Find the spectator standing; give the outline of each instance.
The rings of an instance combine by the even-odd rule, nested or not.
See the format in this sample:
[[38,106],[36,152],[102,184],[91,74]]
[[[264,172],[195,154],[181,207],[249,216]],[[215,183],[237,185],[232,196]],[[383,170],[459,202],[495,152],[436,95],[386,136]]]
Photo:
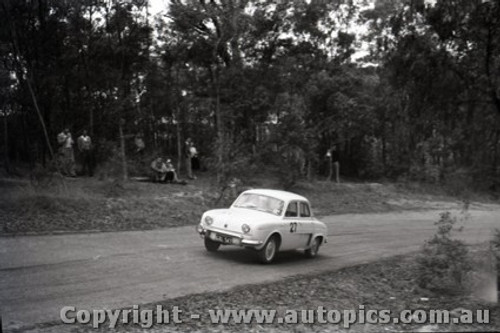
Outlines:
[[329,172],[327,180],[331,182],[333,174],[335,174],[335,179],[336,183],[340,182],[339,176],[340,162],[339,155],[337,151],[335,146],[333,146],[333,147],[327,150],[326,157],[328,161]]
[[62,132],[58,134],[57,139],[60,146],[60,149],[59,149],[62,160],[62,165],[63,173],[68,176],[76,177],[74,152],[73,147],[74,141],[70,132],[69,128],[65,128]]
[[135,137],[134,141],[136,148],[136,153],[139,154],[144,155],[145,145],[142,133],[138,133]]
[[198,155],[198,152],[196,148],[193,143],[190,149],[191,157],[191,162],[192,170],[200,170],[200,163]]
[[91,139],[88,135],[86,130],[83,130],[82,135],[78,138],[77,142],[78,148],[82,158],[82,170],[83,174],[86,174],[91,177],[93,176],[92,159],[92,143]]
[[196,179],[193,175],[192,168],[192,162],[193,152],[192,148],[194,148],[194,153],[195,151],[196,153],[196,149],[190,137],[185,141],[184,154],[186,163],[186,167],[187,177],[190,179]]

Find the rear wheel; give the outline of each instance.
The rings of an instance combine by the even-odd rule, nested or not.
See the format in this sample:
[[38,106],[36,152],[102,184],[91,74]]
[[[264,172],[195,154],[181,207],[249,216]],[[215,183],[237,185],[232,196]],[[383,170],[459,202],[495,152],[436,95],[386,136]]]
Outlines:
[[212,252],[213,252],[217,251],[221,244],[218,242],[216,242],[207,237],[205,237],[204,240],[205,247],[207,251]]
[[279,244],[276,236],[273,236],[269,238],[269,239],[261,250],[258,251],[258,255],[260,260],[262,264],[268,264],[272,262],[275,258],[278,251]]
[[306,250],[305,251],[305,255],[310,258],[316,257],[318,253],[320,245],[321,245],[321,239],[318,237],[313,240],[313,242],[310,248]]

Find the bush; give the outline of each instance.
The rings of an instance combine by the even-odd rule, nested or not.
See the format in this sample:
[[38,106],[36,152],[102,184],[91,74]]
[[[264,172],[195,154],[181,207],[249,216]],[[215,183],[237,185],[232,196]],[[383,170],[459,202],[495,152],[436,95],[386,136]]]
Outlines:
[[286,190],[290,190],[305,173],[304,165],[306,160],[304,151],[298,146],[284,145],[281,147],[271,146],[263,150],[259,157],[259,163],[275,177],[280,187]]
[[443,182],[444,187],[449,194],[454,196],[469,197],[471,192],[476,189],[477,185],[470,170],[462,168],[454,170],[447,170]]
[[500,229],[495,229],[495,233],[494,237],[492,241],[493,250],[495,253],[496,258],[497,256],[497,260],[500,260]]
[[38,164],[34,166],[36,167],[31,171],[30,177],[30,181],[32,186],[35,191],[41,191],[49,189],[54,192],[60,192],[65,190],[65,184],[63,175],[57,170],[56,163],[58,162],[51,161],[47,167],[45,168]]
[[[426,243],[417,259],[417,280],[420,287],[435,292],[442,294],[460,294],[465,288],[466,276],[471,271],[472,267],[468,254],[468,250],[466,246],[462,241],[451,238],[451,234],[458,219],[449,212],[445,212],[440,215],[440,220],[435,223],[438,227],[437,233]],[[467,219],[467,204],[463,212],[464,216],[463,219]]]
[[[117,143],[109,141],[100,141],[100,149],[96,151],[96,160],[100,161],[96,167],[95,172],[99,180],[116,179],[122,179],[123,173],[122,159],[119,145]],[[150,168],[150,164],[156,157],[161,156],[166,158],[170,156],[163,155],[156,151],[146,152],[139,154],[131,151],[126,153],[127,171],[129,177],[148,177],[151,175]]]
[[[212,148],[213,154],[211,157],[205,159],[205,162],[209,169],[216,171],[217,177],[217,181],[212,186],[211,192],[214,194],[210,200],[213,207],[227,207],[234,200],[237,195],[237,189],[241,188],[247,184],[249,179],[251,179],[261,171],[255,163],[251,153],[251,149],[241,140],[232,138],[229,134],[223,140],[217,139]],[[218,154],[222,154],[222,157],[219,161]]]
[[[254,175],[257,171],[254,164],[252,162],[251,150],[240,139],[234,139],[227,135],[223,140],[217,139],[213,146],[212,151],[214,152],[213,156],[206,159],[206,162],[209,168],[216,171],[218,176],[217,180],[220,186],[225,187],[231,182],[233,178],[248,179]],[[220,161],[217,154],[222,153],[221,159]]]

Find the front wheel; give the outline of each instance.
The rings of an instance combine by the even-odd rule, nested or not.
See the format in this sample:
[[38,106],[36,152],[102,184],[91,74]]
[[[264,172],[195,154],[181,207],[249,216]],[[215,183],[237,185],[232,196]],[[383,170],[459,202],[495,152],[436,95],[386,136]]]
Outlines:
[[207,237],[205,237],[204,240],[205,247],[207,251],[212,252],[213,252],[217,251],[221,244],[218,242],[216,242]]
[[279,247],[277,239],[274,235],[266,243],[262,249],[258,251],[258,255],[260,260],[262,264],[268,264],[272,262],[275,258],[278,251],[278,247]]
[[305,255],[310,258],[316,257],[318,253],[320,245],[321,245],[321,241],[319,237],[318,237],[313,240],[313,242],[310,248],[306,250],[305,251]]

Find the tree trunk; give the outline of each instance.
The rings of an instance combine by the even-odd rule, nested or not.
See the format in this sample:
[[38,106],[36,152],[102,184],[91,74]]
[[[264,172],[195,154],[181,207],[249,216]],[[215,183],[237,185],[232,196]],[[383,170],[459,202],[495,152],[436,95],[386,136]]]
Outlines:
[[128,168],[126,159],[125,146],[125,138],[123,132],[123,126],[125,123],[125,121],[122,117],[119,122],[119,126],[120,146],[122,162],[122,166],[123,180],[127,182],[128,176]]
[[10,168],[9,151],[8,132],[8,125],[7,118],[7,114],[5,113],[3,117],[4,121],[4,157],[5,169],[8,174],[10,173]]
[[493,151],[492,170],[492,175],[496,181],[497,174],[498,164],[498,149],[500,137],[500,130],[497,130],[495,133],[495,137],[493,147]]
[[[331,181],[331,180],[333,173],[333,162],[332,157],[331,155],[327,157],[328,168],[328,172],[327,181]],[[329,153],[331,154],[331,152]]]
[[33,160],[31,154],[30,145],[29,141],[28,136],[26,121],[26,115],[27,114],[23,113],[22,118],[22,123],[23,143],[23,147],[24,155],[22,154],[18,154],[17,162],[18,161],[26,160],[25,159],[26,155],[27,156],[29,165],[30,172],[34,169]]
[[306,161],[307,165],[307,180],[310,181],[312,180],[312,159],[310,158]]
[[93,106],[91,106],[89,112],[89,132],[92,139],[94,136],[94,115]]
[[[50,141],[45,122],[40,109],[38,103],[34,90],[31,84],[29,75],[20,75],[19,78],[27,77],[25,79],[33,104],[34,108],[38,116],[43,132],[46,143],[52,160],[54,159],[54,154],[51,146]],[[14,24],[11,20],[9,20],[10,30],[16,59],[21,59],[21,53],[19,50],[17,34]],[[17,60],[16,64],[16,68],[17,72],[24,72],[25,66],[21,64],[19,60]],[[8,14],[10,11],[9,2],[4,2],[5,9],[4,11]],[[39,7],[40,11],[42,7],[42,3],[41,2]],[[32,73],[32,71],[28,70],[28,74]],[[9,18],[9,15],[6,17]]]
[[217,171],[217,182],[220,183],[223,181],[223,176],[225,171],[224,160],[224,152],[225,146],[224,148],[225,141],[223,123],[222,116],[220,108],[220,89],[218,80],[217,78],[216,89],[216,106],[217,128],[217,135],[219,140],[217,152],[218,163],[219,167]]
[[500,116],[500,99],[497,94],[497,88],[494,83],[493,76],[494,75],[491,70],[492,64],[491,66],[492,58],[494,55],[494,47],[493,42],[494,38],[492,28],[488,27],[485,55],[485,68],[488,86],[489,93],[493,104],[494,105],[498,115]]
[[221,110],[220,109],[220,88],[218,75],[219,75],[218,65],[217,63],[212,71],[212,79],[215,89],[215,114],[216,120],[217,142],[217,148],[216,152],[217,156],[217,183],[223,183],[224,167],[224,144],[225,140],[224,133],[224,128]]
[[178,159],[177,164],[177,171],[180,175],[181,169],[181,164],[183,157],[182,144],[181,135],[180,116],[180,108],[178,105],[177,109],[177,113],[176,118],[177,118],[176,127],[177,147],[177,155]]
[[386,159],[387,161],[386,154],[387,154],[386,149],[386,145],[385,132],[382,137],[382,160],[383,172],[385,173],[387,170],[386,165],[387,167]]

